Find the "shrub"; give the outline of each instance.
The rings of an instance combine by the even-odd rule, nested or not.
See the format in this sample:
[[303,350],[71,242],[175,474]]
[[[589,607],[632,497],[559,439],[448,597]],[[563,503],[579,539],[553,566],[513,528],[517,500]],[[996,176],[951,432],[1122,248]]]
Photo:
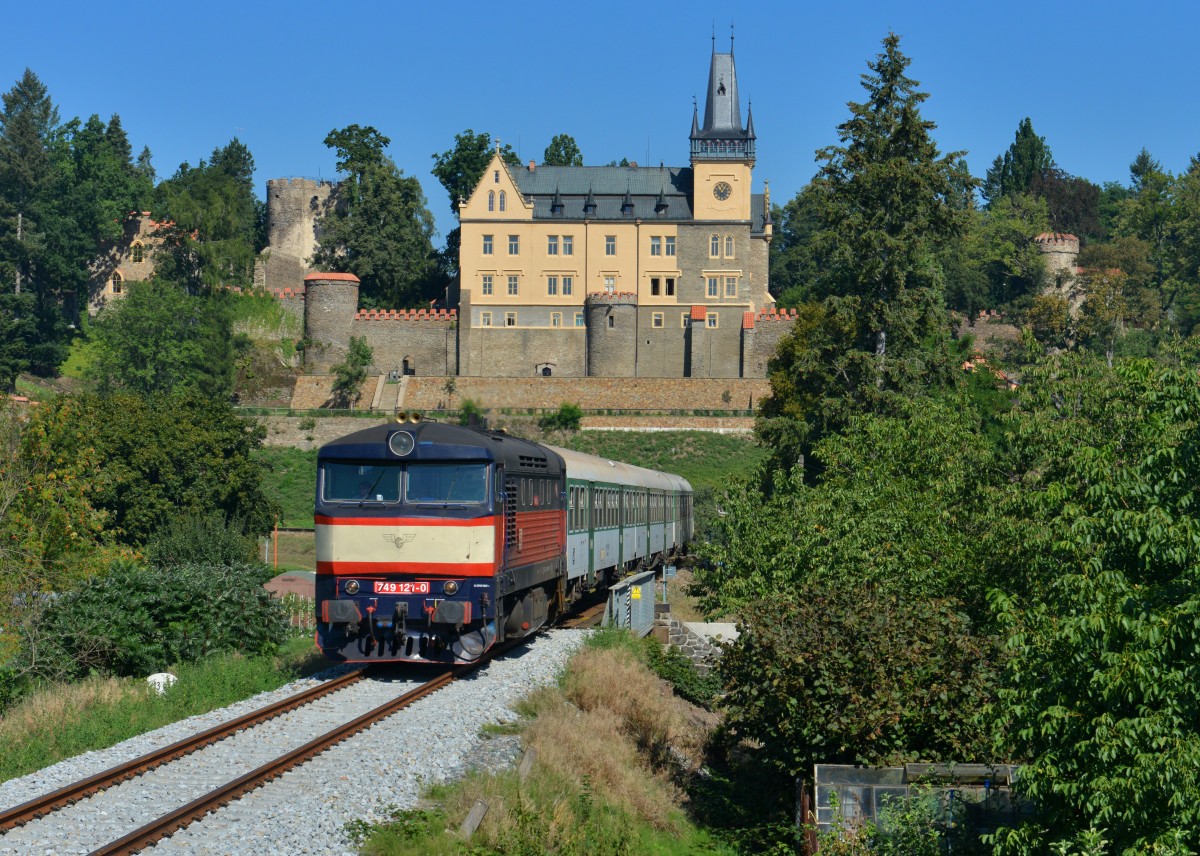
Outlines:
[[271,575],[265,566],[250,563],[228,566],[194,563],[148,568],[120,560],[105,575],[92,578],[77,589],[62,596],[26,636],[25,656],[34,670],[46,674],[77,676],[92,672],[129,676],[150,674],[181,662],[192,662],[215,652],[270,653],[287,634],[284,613],[262,586]]
[[560,405],[558,410],[541,418],[538,423],[539,427],[543,430],[561,430],[576,431],[580,428],[583,412],[579,404],[565,402]]
[[478,402],[469,398],[464,398],[460,405],[459,424],[463,426],[468,426],[474,421],[482,422],[484,410]]
[[191,563],[230,566],[244,564],[255,556],[254,538],[246,535],[244,523],[238,519],[227,521],[219,515],[187,515],[173,520],[148,542],[145,551],[147,561],[154,566],[161,567]]

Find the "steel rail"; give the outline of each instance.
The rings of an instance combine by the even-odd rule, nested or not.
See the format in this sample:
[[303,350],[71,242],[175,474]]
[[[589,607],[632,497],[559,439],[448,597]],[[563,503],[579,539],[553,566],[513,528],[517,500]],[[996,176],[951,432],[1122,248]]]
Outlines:
[[443,687],[485,662],[488,658],[476,664],[455,667],[426,683],[332,730],[211,792],[92,852],[91,856],[120,856],[136,853],[167,835],[180,829],[299,765],[364,729]]
[[126,780],[224,739],[236,732],[276,717],[344,688],[362,679],[366,669],[356,670],[204,731],[69,785],[6,810],[0,813],[0,831],[6,831],[120,783]]

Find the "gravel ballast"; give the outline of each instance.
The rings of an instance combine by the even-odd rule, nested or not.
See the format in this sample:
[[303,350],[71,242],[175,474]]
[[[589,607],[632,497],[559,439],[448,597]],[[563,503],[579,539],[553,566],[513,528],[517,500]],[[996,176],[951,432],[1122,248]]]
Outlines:
[[[153,853],[224,854],[351,854],[356,851],[343,830],[348,820],[385,821],[389,807],[414,807],[424,785],[451,780],[476,767],[495,769],[510,763],[520,749],[514,740],[485,741],[480,735],[483,726],[516,720],[512,706],[536,687],[550,683],[582,644],[586,630],[552,630],[461,680],[455,682],[157,844]],[[86,853],[173,809],[423,682],[421,673],[399,672],[391,679],[372,678],[5,834],[0,840],[0,853]],[[10,807],[116,765],[297,692],[318,681],[311,678],[216,711],[176,723],[102,751],[87,753],[0,786],[0,806]]]

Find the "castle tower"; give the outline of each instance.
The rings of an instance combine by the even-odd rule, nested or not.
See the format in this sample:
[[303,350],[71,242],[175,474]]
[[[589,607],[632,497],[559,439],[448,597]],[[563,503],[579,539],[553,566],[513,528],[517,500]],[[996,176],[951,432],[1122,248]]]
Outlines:
[[310,343],[305,354],[305,363],[308,370],[318,374],[327,374],[333,365],[342,362],[345,358],[357,309],[360,279],[352,273],[311,273],[304,278],[305,294],[305,332]]
[[632,377],[636,375],[637,353],[637,295],[633,293],[611,292],[588,293],[585,307],[587,334],[587,375],[595,377]]
[[1068,233],[1047,233],[1038,234],[1034,241],[1045,262],[1047,283],[1052,285],[1064,274],[1074,274],[1080,249],[1080,243],[1077,237]]
[[736,70],[732,45],[729,53],[716,53],[715,42],[711,59],[703,126],[694,108],[690,142],[691,160],[694,176],[694,215],[696,220],[749,220],[751,215],[751,173],[755,159],[755,136],[752,117],[748,114],[746,127],[742,125]]
[[311,260],[319,243],[321,218],[331,211],[336,202],[336,186],[330,182],[301,178],[268,179],[267,194],[268,245],[257,260],[255,268],[255,286],[278,293],[284,288],[299,289],[305,274],[312,270]]

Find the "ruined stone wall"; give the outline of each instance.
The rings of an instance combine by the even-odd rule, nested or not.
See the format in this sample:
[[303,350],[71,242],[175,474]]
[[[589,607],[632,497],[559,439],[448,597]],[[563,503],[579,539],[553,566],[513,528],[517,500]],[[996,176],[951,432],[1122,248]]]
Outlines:
[[320,235],[319,226],[320,220],[335,204],[335,185],[328,181],[303,178],[281,178],[268,180],[267,187],[268,227],[268,246],[275,256],[284,256],[306,263],[313,255]]
[[457,374],[457,336],[458,318],[455,309],[448,312],[362,310],[357,313],[351,326],[351,335],[365,337],[373,352],[374,361],[368,371],[375,374],[386,374],[394,371],[403,372],[406,366],[418,375],[444,376]]

